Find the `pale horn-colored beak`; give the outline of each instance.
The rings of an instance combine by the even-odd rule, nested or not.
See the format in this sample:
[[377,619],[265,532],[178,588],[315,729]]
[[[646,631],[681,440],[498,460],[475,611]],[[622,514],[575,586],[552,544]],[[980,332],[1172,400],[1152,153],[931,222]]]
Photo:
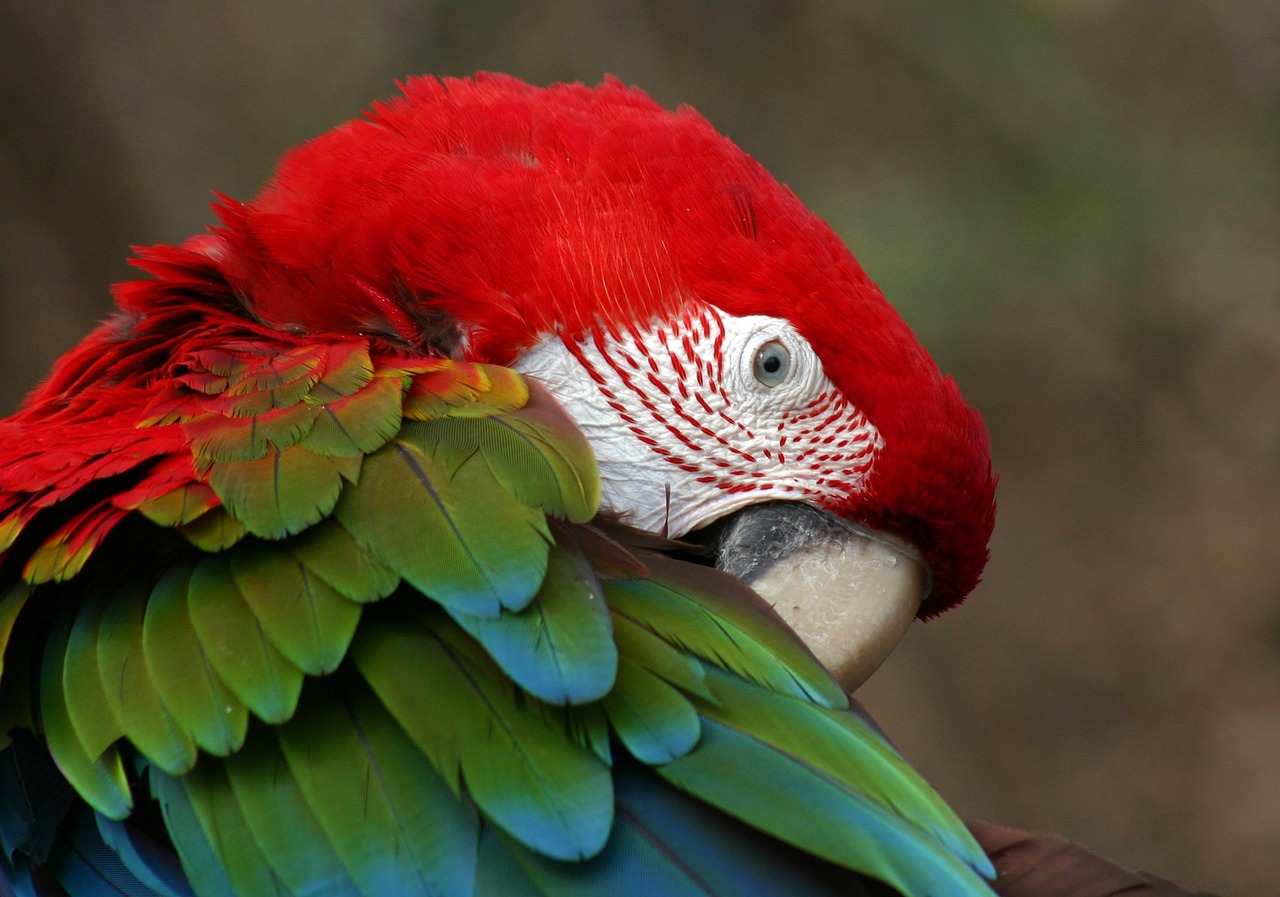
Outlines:
[[737,512],[720,532],[716,566],[742,579],[769,602],[846,691],[852,692],[870,676],[898,644],[930,590],[930,574],[920,557],[904,544],[811,507],[793,502],[777,502],[753,506]]

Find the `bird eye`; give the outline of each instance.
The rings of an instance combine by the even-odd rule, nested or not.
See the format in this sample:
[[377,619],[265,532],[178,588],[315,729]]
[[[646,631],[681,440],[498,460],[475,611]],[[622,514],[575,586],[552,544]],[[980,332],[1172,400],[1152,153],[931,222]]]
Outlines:
[[791,358],[789,350],[780,341],[774,340],[765,343],[756,352],[753,364],[753,373],[756,379],[766,387],[773,388],[779,385],[787,378],[791,365]]

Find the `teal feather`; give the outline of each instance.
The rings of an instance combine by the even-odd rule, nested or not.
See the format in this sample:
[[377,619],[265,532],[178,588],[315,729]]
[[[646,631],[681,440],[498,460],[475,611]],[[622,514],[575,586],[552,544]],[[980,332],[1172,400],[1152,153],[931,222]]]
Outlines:
[[371,693],[357,682],[340,688],[319,682],[308,690],[294,719],[276,730],[283,752],[304,799],[317,818],[342,865],[364,894],[442,897],[466,893],[474,877],[478,820],[470,801],[456,799],[437,772]]
[[[124,834],[120,823],[108,820],[95,825],[95,814],[82,806],[73,813],[64,827],[64,838],[46,864],[46,869],[70,897],[191,897],[191,893],[173,857],[154,854],[144,860],[137,851],[135,842]],[[113,835],[110,842],[104,838],[104,831]],[[153,864],[164,868],[153,869]]]
[[[619,763],[615,776],[619,823],[614,837],[621,843],[631,841],[631,852],[643,862],[630,878],[642,881],[659,869],[670,869],[669,875],[685,882],[684,891],[693,895],[722,895],[728,897],[857,897],[865,892],[866,884],[857,874],[816,861],[812,855],[779,842],[704,803],[668,786],[652,771],[636,763]],[[672,890],[645,890],[643,884],[630,890],[636,897],[679,892]],[[608,861],[615,848],[613,840],[599,860]],[[623,890],[608,890],[599,893],[622,894]]]
[[667,781],[765,832],[834,863],[865,872],[910,895],[948,894],[957,897],[990,897],[990,889],[975,871],[921,830],[867,798],[862,792],[804,761],[714,720],[703,718],[701,739],[695,750],[657,769]]
[[618,654],[607,604],[594,572],[583,557],[559,547],[551,548],[546,575],[534,601],[517,613],[505,612],[492,619],[453,612],[453,619],[485,648],[491,657],[516,684],[541,700],[556,704],[579,704],[600,699],[612,688],[616,674]]
[[481,830],[473,897],[555,897],[551,893],[535,884],[517,860],[509,846],[511,842],[491,825],[482,825]]
[[870,893],[865,882],[856,874],[815,861],[810,855],[772,840],[745,825],[670,787],[644,766],[625,760],[616,767],[617,821],[602,853],[584,862],[571,865],[541,856],[490,828],[482,832],[476,897],[509,897],[533,895],[548,897],[776,897],[863,897]]
[[[235,811],[227,811],[226,821],[243,820],[262,857],[286,890],[296,895],[327,895],[357,897],[360,893],[290,771],[274,733],[256,726],[242,749],[222,762],[234,797]],[[218,798],[227,804],[226,794]]]
[[48,855],[58,839],[61,827],[69,809],[78,803],[75,793],[58,768],[44,743],[28,730],[17,728],[8,732],[8,743],[0,752],[0,867],[4,858],[25,857],[39,863]]
[[660,764],[682,756],[694,747],[700,737],[701,727],[697,713],[689,700],[664,680],[625,656],[620,662],[617,685],[605,699],[604,704],[614,731],[632,756],[647,764]]
[[555,705],[539,701],[529,701],[525,705],[529,710],[540,713],[555,729],[561,732],[573,743],[591,753],[607,766],[612,764],[611,732],[607,716],[601,702],[596,702],[583,705]]
[[485,815],[515,838],[548,855],[571,861],[595,854],[606,839],[612,819],[612,790],[608,770],[591,752],[573,743],[548,723],[545,715],[529,708],[495,664],[453,622],[441,619],[429,625],[367,620],[353,646],[352,655],[363,676],[394,717],[456,792],[463,785]]
[[175,855],[129,824],[108,819],[100,814],[94,814],[97,830],[103,845],[117,856],[125,868],[146,891],[159,897],[193,897],[190,886]]
[[8,855],[0,855],[0,897],[42,897],[32,876],[32,866],[19,857],[11,859]]
[[192,887],[200,897],[291,897],[269,866],[248,830],[224,771],[218,763],[202,763],[181,778],[168,776],[156,767],[151,767],[150,788],[160,805],[167,828]]
[[718,670],[708,670],[708,681],[717,700],[700,708],[705,717],[741,731],[787,755],[797,757],[823,774],[846,783],[893,815],[913,825],[936,840],[984,876],[994,877],[994,869],[972,836],[927,783],[872,726],[855,713],[818,708],[806,702],[762,691]]

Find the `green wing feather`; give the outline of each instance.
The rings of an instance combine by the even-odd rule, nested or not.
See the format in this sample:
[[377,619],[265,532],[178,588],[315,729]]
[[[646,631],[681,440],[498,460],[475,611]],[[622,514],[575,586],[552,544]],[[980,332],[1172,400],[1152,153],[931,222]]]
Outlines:
[[195,742],[175,721],[161,699],[146,663],[143,641],[144,618],[148,603],[148,591],[135,579],[114,593],[103,605],[96,638],[98,670],[107,704],[128,739],[145,755],[165,771],[176,775],[187,771],[196,762]]
[[334,516],[362,546],[419,591],[454,611],[495,618],[502,609],[518,610],[526,606],[538,590],[546,570],[550,538],[542,511],[512,500],[494,480],[484,460],[470,441],[427,423],[411,422],[386,446],[366,459],[358,488],[348,490]]
[[[328,682],[309,689],[294,720],[276,730],[292,776],[347,873],[364,893],[429,897],[466,893],[474,875],[479,821],[474,806],[455,797],[443,779],[376,698],[352,676],[342,689]],[[387,853],[404,858],[403,863],[386,863]],[[351,780],[364,783],[360,789],[346,787]]]
[[[194,787],[197,777],[205,775],[204,770],[198,766],[194,771],[181,779],[173,778],[152,767],[149,783],[150,791],[160,806],[168,831],[193,890],[201,897],[238,897],[237,886],[232,879],[233,862],[225,861],[221,854],[225,842],[220,839],[215,844],[202,823],[201,818],[186,789]],[[255,893],[280,893],[277,888],[272,892],[263,890],[257,891],[241,888],[238,894]],[[256,858],[265,869],[265,862],[258,853]]]
[[133,800],[119,752],[114,744],[95,756],[88,755],[75,732],[68,713],[66,695],[62,687],[64,658],[71,627],[70,613],[62,613],[55,621],[49,635],[41,665],[40,714],[44,734],[55,762],[75,790],[97,811],[113,819],[125,818],[133,809]]
[[[260,895],[264,897],[288,897],[294,893],[274,869],[269,857],[263,853],[240,806],[228,773],[221,762],[203,763],[177,780],[152,767],[151,788],[159,800],[179,855],[192,883],[200,894]],[[269,777],[255,784],[256,791],[274,793],[274,784]]]
[[612,795],[608,770],[595,755],[565,738],[522,698],[492,660],[450,620],[367,623],[353,648],[355,664],[381,701],[452,787],[460,790],[463,784],[480,809],[500,827],[539,851],[563,860],[581,859],[598,851],[607,837],[612,817]]
[[966,863],[987,870],[987,860],[966,828],[954,818],[931,788],[869,724],[856,714],[824,709],[815,713],[810,704],[784,695],[764,694],[739,679],[712,668],[707,675],[715,701],[699,703],[700,713],[707,719],[740,731],[780,753],[803,758],[805,763],[825,776],[848,784],[851,789],[889,812],[948,844]]
[[248,722],[248,709],[217,674],[192,622],[188,597],[193,566],[181,565],[173,568],[160,578],[150,595],[143,626],[143,646],[147,667],[161,699],[176,723],[202,751],[224,757],[237,750],[244,743]]
[[348,531],[330,519],[310,528],[296,538],[286,543],[286,548],[311,574],[327,583],[350,602],[363,603],[378,601],[390,595],[400,583],[400,578],[373,555],[358,544]]
[[274,732],[257,730],[242,749],[222,762],[241,817],[274,874],[292,894],[345,893],[352,890],[353,882],[319,820],[307,802],[297,781],[291,773]]
[[653,765],[661,764],[685,755],[696,746],[701,733],[701,725],[693,704],[675,688],[640,664],[628,658],[623,658],[619,668],[617,686],[603,700],[611,726],[630,754],[642,762]]
[[91,592],[77,613],[68,635],[62,670],[62,684],[65,708],[72,727],[86,755],[96,759],[126,733],[107,699],[98,661],[98,651],[102,611],[114,595],[112,590],[98,589]]
[[201,558],[189,580],[188,603],[191,622],[202,649],[202,658],[206,658],[215,673],[237,698],[262,720],[271,723],[280,723],[291,717],[302,688],[303,673],[287,659],[271,641],[241,593],[232,572],[232,557],[226,552]]
[[617,581],[606,584],[607,597],[615,612],[635,620],[677,648],[724,667],[767,688],[801,697],[828,707],[846,707],[847,696],[774,613],[756,594],[734,579],[654,554],[641,554],[652,575],[643,579]]
[[[115,500],[96,497],[68,517],[37,496],[0,495],[0,559],[27,571],[0,599],[0,659],[22,660],[28,641],[4,650],[13,631],[45,627],[37,677],[40,726],[59,769],[93,809],[116,820],[131,813],[142,768],[192,885],[199,895],[420,895],[767,894],[785,880],[806,894],[834,894],[847,866],[913,894],[983,895],[989,866],[952,813],[874,730],[849,711],[839,687],[758,596],[733,578],[647,550],[628,549],[591,526],[601,489],[589,445],[548,393],[505,368],[387,353],[362,340],[271,342],[260,334],[191,351],[177,377],[145,403],[139,427],[171,435],[188,455],[132,473]],[[3,718],[31,724],[18,669],[0,679]],[[94,560],[104,542],[133,553],[117,568]],[[47,596],[59,610],[26,618]]]
[[[703,737],[697,749],[658,769],[661,775],[686,790],[780,838],[839,864],[865,870],[907,893],[927,893],[951,875],[977,889],[983,885],[977,872],[993,877],[994,869],[971,836],[926,784],[869,726],[856,727],[838,718],[850,714],[828,711],[759,689],[716,669],[708,672],[716,703],[701,702]],[[727,769],[758,778],[755,788],[728,787],[738,776],[725,776]],[[921,849],[922,843],[943,842],[948,850]]]
[[470,636],[477,640],[515,683],[538,699],[557,704],[581,704],[604,697],[614,685],[618,658],[609,612],[600,583],[585,558],[556,545],[549,553],[548,569],[535,599],[517,613],[504,612],[494,619],[454,612],[453,617]]
[[265,539],[280,539],[320,521],[332,511],[341,493],[343,480],[354,480],[360,469],[360,458],[338,458],[313,452],[299,444],[282,449],[270,445],[264,457],[251,460],[217,462],[210,465],[208,472],[209,482],[230,514],[244,524],[248,531]]
[[230,552],[232,578],[265,635],[287,660],[308,676],[320,676],[334,671],[345,655],[361,615],[361,605],[348,600],[322,578],[314,575],[304,564],[293,556],[265,543],[254,541],[239,545]]

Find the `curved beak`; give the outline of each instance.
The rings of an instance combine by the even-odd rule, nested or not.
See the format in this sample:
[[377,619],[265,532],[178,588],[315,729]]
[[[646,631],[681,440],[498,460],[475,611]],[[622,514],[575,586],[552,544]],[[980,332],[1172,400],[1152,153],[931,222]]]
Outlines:
[[715,566],[742,579],[771,604],[843,687],[851,692],[864,682],[898,644],[930,590],[930,573],[919,556],[909,546],[806,505],[793,502],[776,502],[747,507],[731,517],[719,532]]

